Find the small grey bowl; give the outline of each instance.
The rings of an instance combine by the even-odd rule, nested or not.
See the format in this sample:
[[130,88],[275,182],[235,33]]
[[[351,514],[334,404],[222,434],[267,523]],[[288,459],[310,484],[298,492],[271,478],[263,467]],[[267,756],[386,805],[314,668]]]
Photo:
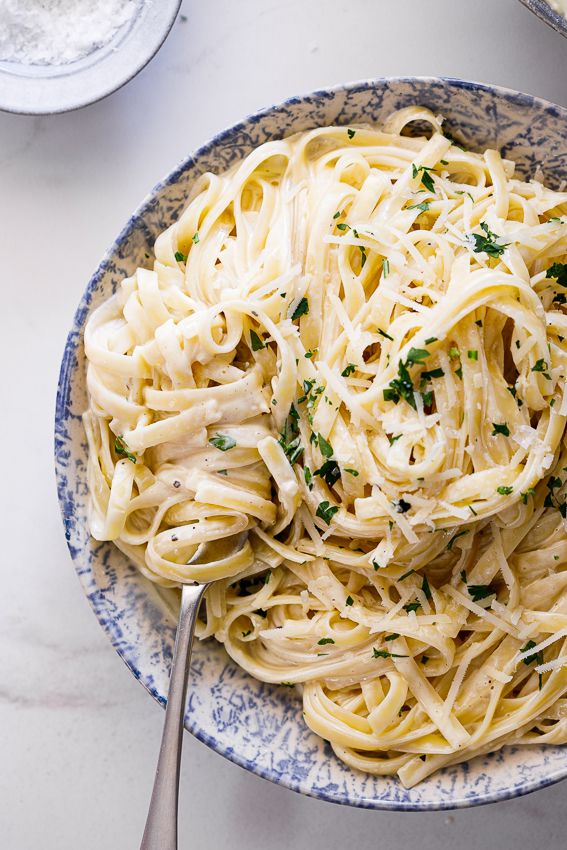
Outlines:
[[523,4],[549,26],[567,38],[567,18],[552,8],[546,0],[520,0]]
[[138,8],[132,19],[117,31],[111,41],[84,58],[67,64],[57,65],[28,65],[14,62],[0,61],[0,110],[25,114],[53,114],[77,109],[101,99],[118,89],[135,76],[155,55],[165,40],[174,22],[182,0],[158,0],[153,2],[138,0]]

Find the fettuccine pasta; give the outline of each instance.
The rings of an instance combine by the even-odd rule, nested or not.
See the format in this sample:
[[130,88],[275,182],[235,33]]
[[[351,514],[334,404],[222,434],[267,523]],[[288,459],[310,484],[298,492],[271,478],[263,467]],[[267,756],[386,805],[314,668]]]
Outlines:
[[[153,268],[139,268],[89,319],[85,333],[90,404],[84,418],[88,438],[92,536],[114,541],[149,579],[169,588],[191,581],[213,581],[198,630],[200,638],[215,636],[239,665],[262,681],[296,686],[302,692],[304,719],[348,765],[372,774],[398,775],[405,786],[415,785],[437,769],[510,744],[559,744],[567,741],[567,475],[565,371],[567,367],[567,194],[515,176],[514,165],[494,150],[470,153],[444,134],[440,117],[413,106],[392,115],[380,129],[364,126],[319,128],[260,146],[224,175],[206,174],[197,181],[184,214],[156,240]],[[187,564],[201,543],[248,532],[243,549],[204,566]]]

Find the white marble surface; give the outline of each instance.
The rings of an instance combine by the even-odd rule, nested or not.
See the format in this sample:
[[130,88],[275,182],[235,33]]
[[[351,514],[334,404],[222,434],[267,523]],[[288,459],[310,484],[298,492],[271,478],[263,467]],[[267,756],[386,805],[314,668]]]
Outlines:
[[[0,224],[3,415],[0,419],[3,462],[1,467],[2,583],[0,607],[0,845],[7,850],[136,849],[141,835],[161,730],[162,712],[124,667],[101,632],[79,588],[65,546],[56,500],[52,461],[52,419],[59,361],[74,308],[98,259],[145,192],[187,152],[246,113],[290,95],[337,82],[381,75],[438,73],[482,80],[529,91],[567,106],[567,43],[513,0],[210,0],[184,3],[183,14],[159,55],[136,80],[107,100],[77,113],[41,119],[0,114]],[[389,814],[350,810],[299,797],[243,772],[186,735],[181,796],[181,848],[249,850],[253,848],[337,848],[356,841],[357,848],[405,848],[419,841],[420,848],[531,848],[536,843],[547,850],[563,847],[567,823],[564,784],[519,800],[455,814]]]

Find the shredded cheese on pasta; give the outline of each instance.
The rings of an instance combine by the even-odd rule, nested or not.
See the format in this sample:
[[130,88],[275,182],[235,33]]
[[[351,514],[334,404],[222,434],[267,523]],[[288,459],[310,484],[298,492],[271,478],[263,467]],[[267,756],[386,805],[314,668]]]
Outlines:
[[[216,636],[236,662],[261,681],[302,686],[305,720],[349,766],[377,774],[396,774],[411,787],[437,769],[507,745],[567,742],[567,451],[565,447],[567,344],[567,194],[515,176],[514,166],[496,151],[468,152],[443,135],[439,117],[413,106],[392,115],[381,129],[366,126],[321,128],[262,145],[226,174],[200,177],[183,215],[156,240],[153,268],[139,268],[89,319],[85,333],[90,407],[83,417],[88,438],[92,536],[114,541],[150,580],[171,587],[190,581],[213,581],[199,637]],[[245,549],[206,565],[187,565],[198,545],[248,530]],[[419,120],[424,135],[409,135],[409,125]]]

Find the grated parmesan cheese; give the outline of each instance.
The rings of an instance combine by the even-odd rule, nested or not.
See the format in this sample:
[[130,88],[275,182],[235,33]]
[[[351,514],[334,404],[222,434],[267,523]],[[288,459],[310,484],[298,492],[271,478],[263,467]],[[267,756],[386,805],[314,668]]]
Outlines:
[[59,65],[71,63],[88,55],[108,43],[120,28],[131,21],[140,3],[136,0],[49,0],[0,0],[0,60],[16,62],[27,65]]

